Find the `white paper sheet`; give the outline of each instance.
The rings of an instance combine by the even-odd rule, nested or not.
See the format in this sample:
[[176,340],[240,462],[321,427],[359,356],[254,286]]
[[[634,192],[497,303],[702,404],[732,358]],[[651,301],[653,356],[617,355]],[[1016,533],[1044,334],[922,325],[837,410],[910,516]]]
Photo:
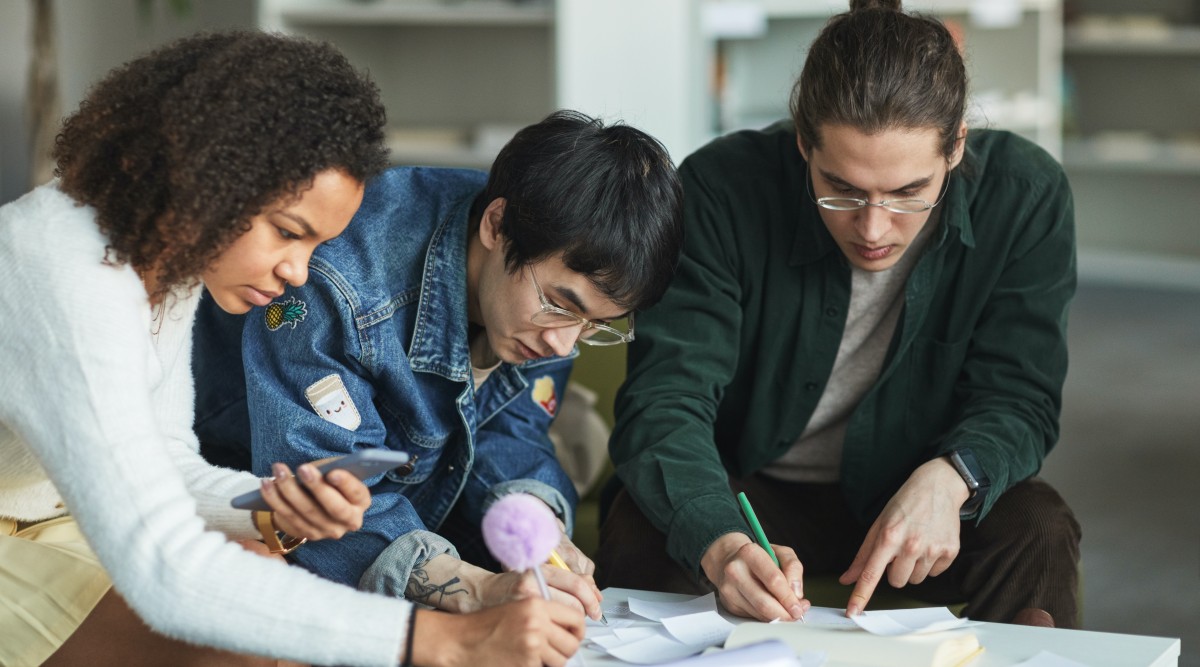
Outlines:
[[662,619],[662,624],[671,635],[683,643],[692,645],[711,646],[723,644],[735,626],[723,618],[715,611],[710,611],[671,617]]
[[845,609],[813,606],[805,614],[803,622],[808,625],[826,627],[857,627],[853,620],[845,616]]
[[813,651],[796,656],[787,644],[778,640],[769,640],[733,649],[708,652],[702,655],[661,665],[658,667],[745,667],[750,664],[756,667],[822,667],[826,660],[825,652]]
[[638,625],[640,623],[646,623],[645,619],[639,619],[631,614],[629,618],[616,618],[606,613],[608,620],[607,624],[600,621],[594,620],[589,617],[585,618],[585,626],[589,629],[589,633],[593,629],[605,629],[626,628]]
[[684,644],[664,634],[649,637],[608,649],[609,654],[623,661],[635,664],[655,664],[677,660],[700,653],[706,647]]
[[654,602],[631,597],[628,601],[629,608],[634,614],[655,621],[660,621],[665,618],[709,611],[716,613],[717,609],[715,594],[709,594],[683,602]]
[[[608,613],[610,626],[606,628],[593,626],[589,630],[589,639],[593,645],[622,661],[637,664],[656,664],[676,660],[695,655],[707,648],[722,644],[735,627],[718,614],[714,594],[709,594],[691,600],[671,603],[649,601],[630,598],[625,609],[614,609],[614,613]],[[626,623],[633,627],[619,627]]]
[[589,640],[598,645],[607,651],[614,648],[654,636],[667,636],[659,627],[646,626],[642,627],[617,629],[604,634],[590,636]]
[[927,633],[959,628],[968,624],[968,619],[955,617],[946,607],[869,611],[850,618],[856,625],[873,634],[884,636],[892,636]]

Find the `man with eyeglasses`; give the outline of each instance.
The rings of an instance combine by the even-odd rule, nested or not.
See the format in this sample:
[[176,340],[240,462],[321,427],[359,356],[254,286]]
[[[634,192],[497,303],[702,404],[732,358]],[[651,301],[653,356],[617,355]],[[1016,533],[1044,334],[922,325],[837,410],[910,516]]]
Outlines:
[[288,558],[326,578],[455,611],[467,611],[538,593],[535,582],[518,574],[502,573],[483,542],[479,522],[493,501],[515,491],[533,494],[554,511],[563,528],[558,553],[570,569],[542,568],[553,597],[600,617],[600,596],[592,578],[593,564],[570,540],[577,495],[546,433],[559,408],[578,344],[615,346],[635,339],[633,313],[657,302],[672,277],[682,240],[681,185],[667,152],[655,139],[633,128],[563,110],[518,132],[498,155],[489,174],[475,170],[396,167],[367,184],[362,205],[345,234],[314,251],[307,285],[289,289],[242,323],[203,305],[196,326],[197,431],[207,457],[236,465],[248,449],[254,472],[271,476],[270,461],[293,465],[368,448],[387,448],[408,453],[409,464],[367,481],[374,495],[362,529],[338,539],[307,544]]
[[[896,2],[855,2],[852,11],[833,17],[811,47],[792,93],[791,118],[761,130],[736,131],[707,145],[683,161],[685,243],[678,274],[659,305],[639,313],[637,339],[629,348],[628,376],[617,397],[610,453],[624,489],[610,493],[596,559],[599,584],[697,594],[715,589],[728,611],[765,621],[800,619],[808,607],[806,581],[813,575],[836,576],[846,592],[822,601],[856,615],[889,587],[932,604],[965,603],[970,618],[1000,622],[1049,618],[1064,627],[1076,626],[1080,527],[1062,497],[1036,474],[1056,439],[1066,365],[1066,315],[1075,287],[1074,222],[1070,188],[1061,166],[1041,148],[1007,131],[966,129],[966,70],[951,33],[935,18],[902,12]],[[778,560],[758,544],[734,497],[745,491]]]

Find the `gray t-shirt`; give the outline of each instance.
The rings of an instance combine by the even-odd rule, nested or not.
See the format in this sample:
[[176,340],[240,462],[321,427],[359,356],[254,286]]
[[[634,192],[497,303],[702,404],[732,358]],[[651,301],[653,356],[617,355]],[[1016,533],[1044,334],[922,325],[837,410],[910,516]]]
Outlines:
[[878,377],[888,348],[904,305],[904,287],[926,244],[932,229],[937,227],[939,210],[935,208],[928,221],[896,264],[882,271],[870,272],[852,266],[851,293],[845,327],[829,381],[804,431],[788,451],[761,471],[776,479],[797,482],[833,483],[839,480],[842,450],[848,418]]

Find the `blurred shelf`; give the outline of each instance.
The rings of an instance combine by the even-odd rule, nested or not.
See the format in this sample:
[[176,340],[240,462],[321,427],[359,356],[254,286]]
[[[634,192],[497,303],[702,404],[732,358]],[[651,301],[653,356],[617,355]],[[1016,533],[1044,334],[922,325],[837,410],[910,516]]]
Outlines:
[[1200,258],[1174,254],[1150,254],[1118,249],[1080,248],[1078,252],[1078,275],[1080,283],[1106,284],[1141,287],[1153,289],[1180,289],[1192,291],[1200,290]]
[[463,1],[452,3],[398,0],[376,0],[369,2],[361,1],[288,7],[279,13],[281,17],[288,25],[303,26],[352,25],[357,26],[387,25],[504,27],[509,26],[552,26],[554,19],[553,5],[541,2]]
[[1068,171],[1078,172],[1141,174],[1200,175],[1200,153],[1180,150],[1176,145],[1164,141],[1148,142],[1130,147],[1126,150],[1094,140],[1076,139],[1064,142],[1063,162]]
[[490,168],[496,156],[495,152],[481,150],[469,147],[453,148],[427,148],[396,146],[389,146],[389,161],[394,165],[472,168],[486,170]]
[[[846,11],[848,6],[845,0],[758,0],[756,4],[760,6],[770,18],[826,18],[834,14]],[[905,10],[943,14],[969,13],[979,0],[907,0],[904,4]],[[1038,11],[1056,8],[1059,0],[1019,0],[1023,11]]]
[[1140,35],[1134,34],[1123,35],[1119,32],[1088,30],[1075,27],[1068,28],[1065,33],[1064,53],[1068,55],[1144,55],[1149,56],[1168,55],[1191,56],[1200,54],[1200,27],[1188,26],[1166,28],[1162,32],[1154,31]]

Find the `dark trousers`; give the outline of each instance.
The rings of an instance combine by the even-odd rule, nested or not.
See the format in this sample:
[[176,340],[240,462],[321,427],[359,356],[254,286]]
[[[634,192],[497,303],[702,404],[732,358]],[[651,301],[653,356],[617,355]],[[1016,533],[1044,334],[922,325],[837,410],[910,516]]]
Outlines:
[[[1000,497],[982,522],[962,522],[959,555],[945,573],[902,589],[906,595],[941,606],[966,602],[965,615],[981,621],[1008,622],[1022,609],[1033,607],[1049,611],[1059,627],[1078,628],[1078,574],[1080,527],[1062,497],[1048,484],[1035,477],[1015,485]],[[733,494],[744,490],[754,503],[756,514],[771,542],[793,547],[809,575],[840,575],[848,568],[869,530],[853,517],[838,485],[791,483],[756,475],[740,480],[730,479]],[[615,497],[601,529],[596,579],[600,587],[618,587],[695,594],[707,593],[712,588],[667,555],[665,537],[645,517],[624,488]],[[878,588],[889,587],[885,577]]]

